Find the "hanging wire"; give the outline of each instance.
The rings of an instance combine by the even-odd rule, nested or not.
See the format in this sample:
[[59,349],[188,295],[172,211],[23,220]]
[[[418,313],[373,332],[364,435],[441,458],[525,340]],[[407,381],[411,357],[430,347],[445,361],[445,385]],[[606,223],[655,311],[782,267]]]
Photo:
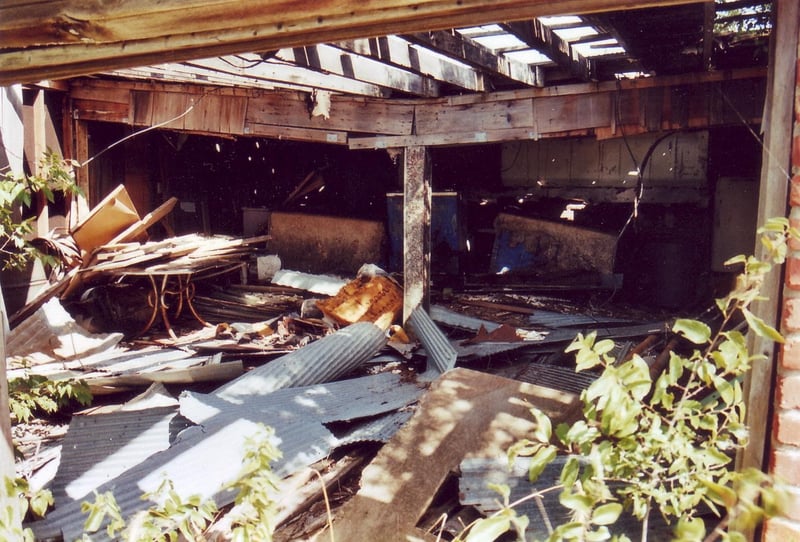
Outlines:
[[782,173],[783,173],[787,180],[791,179],[791,176],[781,163],[781,161],[772,152],[770,148],[765,145],[760,135],[755,132],[750,124],[747,120],[735,106],[721,87],[717,86],[715,88],[720,94],[730,109],[734,112],[741,122],[748,130],[751,135],[755,138],[762,150],[768,154],[771,160]]
[[113,148],[133,138],[148,132],[161,128],[186,116],[204,99],[209,95],[222,89],[215,89],[201,95],[196,101],[192,101],[188,108],[178,115],[172,118],[167,120],[132,133],[112,143],[95,154],[84,162],[80,164],[80,167],[84,167],[97,158]]

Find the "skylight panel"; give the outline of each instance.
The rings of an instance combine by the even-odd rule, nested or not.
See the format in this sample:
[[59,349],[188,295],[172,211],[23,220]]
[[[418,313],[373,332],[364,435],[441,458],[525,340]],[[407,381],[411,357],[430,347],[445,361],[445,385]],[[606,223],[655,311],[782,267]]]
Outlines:
[[524,50],[505,52],[504,56],[523,63],[534,65],[552,64],[553,62],[550,58],[540,52],[533,49],[524,49]]

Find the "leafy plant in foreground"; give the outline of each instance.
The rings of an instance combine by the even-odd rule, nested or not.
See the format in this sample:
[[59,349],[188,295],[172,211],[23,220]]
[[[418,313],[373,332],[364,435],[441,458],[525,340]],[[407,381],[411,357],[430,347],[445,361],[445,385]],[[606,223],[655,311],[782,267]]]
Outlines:
[[[106,534],[112,538],[116,537],[127,542],[173,542],[180,539],[195,541],[205,540],[205,535],[218,516],[218,510],[214,501],[195,495],[184,498],[176,491],[171,480],[164,480],[156,491],[143,495],[141,499],[152,501],[155,505],[137,513],[126,523],[119,506],[111,492],[95,493],[95,502],[82,502],[82,512],[88,515],[84,527],[85,533],[80,541],[91,542],[91,533],[96,533],[105,525]],[[231,539],[235,542],[271,542],[274,526],[275,503],[274,498],[279,480],[270,467],[271,462],[282,456],[272,442],[273,429],[260,423],[257,432],[246,440],[243,466],[237,478],[226,489],[237,491],[236,505],[231,512]]]
[[13,480],[6,477],[0,491],[0,502],[2,506],[0,510],[0,534],[3,540],[9,542],[33,542],[34,538],[33,533],[30,529],[23,529],[18,518],[23,517],[30,511],[38,517],[43,517],[48,507],[52,505],[53,501],[52,493],[48,490],[31,491],[27,480],[19,478]]
[[[674,541],[715,540],[744,541],[743,532],[779,510],[783,492],[769,475],[756,469],[732,470],[732,461],[736,450],[746,445],[748,436],[741,379],[754,363],[766,360],[748,352],[745,335],[730,325],[742,317],[752,332],[782,343],[782,336],[750,311],[750,304],[758,299],[762,282],[774,264],[784,263],[788,239],[800,237],[786,219],[773,219],[759,230],[769,261],[740,256],[728,261],[744,268],[730,294],[716,301],[722,321],[717,332],[701,321],[679,318],[671,329],[693,346],[688,356],[672,352],[666,370],[653,382],[646,362],[637,355],[619,364],[611,354],[614,343],[608,339],[598,341],[595,334],[579,335],[566,350],[576,354],[576,371],[600,369],[602,374],[581,395],[583,418],[570,425],[562,423],[553,429],[550,419],[538,409],[531,409],[538,426],[532,438],[515,443],[508,452],[511,462],[518,456],[530,457],[529,477],[533,482],[560,452],[568,455],[559,479],[560,503],[570,511],[570,521],[553,528],[548,540],[629,540],[625,534],[613,536],[611,529],[625,509],[642,522],[641,541],[647,541],[649,520],[655,512],[672,525]],[[492,541],[513,525],[500,519],[504,510],[478,523],[466,534],[469,541]],[[722,519],[709,532],[700,514],[705,507]],[[488,536],[472,536],[483,528]],[[495,530],[487,529],[486,522],[495,525]]]
[[38,258],[47,263],[53,264],[58,263],[39,251],[29,242],[36,220],[36,216],[20,219],[21,211],[32,206],[34,195],[43,194],[47,201],[53,203],[56,191],[62,191],[67,194],[75,195],[81,193],[74,179],[73,170],[79,164],[73,160],[66,160],[53,152],[47,151],[40,161],[37,173],[30,175],[25,175],[8,172],[0,175],[0,255],[3,259],[5,268],[19,268],[33,258]]
[[55,413],[73,401],[85,406],[91,404],[93,398],[89,387],[85,381],[71,380],[64,380],[54,381],[40,375],[29,375],[25,377],[11,379],[8,383],[9,389],[9,402],[13,423],[26,423],[39,411],[49,414]]

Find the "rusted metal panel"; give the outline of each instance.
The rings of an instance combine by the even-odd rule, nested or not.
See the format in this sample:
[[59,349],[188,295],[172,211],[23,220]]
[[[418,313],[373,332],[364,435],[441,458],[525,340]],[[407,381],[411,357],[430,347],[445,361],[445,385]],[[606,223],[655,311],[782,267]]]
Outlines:
[[607,274],[613,274],[617,239],[615,235],[595,231],[571,225],[500,213],[495,221],[496,239],[494,252],[492,256],[491,269],[498,272],[530,271],[546,272],[551,271],[591,271]]

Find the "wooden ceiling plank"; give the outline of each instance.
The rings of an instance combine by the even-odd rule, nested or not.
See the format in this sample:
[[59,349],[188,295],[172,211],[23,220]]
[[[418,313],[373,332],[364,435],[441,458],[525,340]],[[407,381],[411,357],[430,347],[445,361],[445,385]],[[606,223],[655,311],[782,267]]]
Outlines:
[[554,31],[537,19],[532,20],[504,23],[500,25],[525,43],[534,48],[580,79],[586,81],[594,79],[594,63],[573,49],[570,43],[559,37]]
[[569,13],[587,13],[693,2],[693,0],[547,0],[497,0],[489,4],[482,0],[369,0],[357,3],[346,0],[320,0],[312,11],[305,3],[292,0],[215,0],[140,0],[136,2],[93,0],[52,0],[40,2],[16,0],[4,2],[0,7],[0,85],[76,76],[120,68],[217,56],[251,50],[269,50],[349,39],[477,25],[489,22],[523,20],[539,16]]
[[415,46],[406,40],[396,36],[388,36],[377,39],[358,39],[339,42],[334,45],[348,51],[415,71],[421,74],[464,89],[476,92],[483,92],[485,88],[483,75],[477,69],[463,64],[443,55],[438,55],[427,48]]

